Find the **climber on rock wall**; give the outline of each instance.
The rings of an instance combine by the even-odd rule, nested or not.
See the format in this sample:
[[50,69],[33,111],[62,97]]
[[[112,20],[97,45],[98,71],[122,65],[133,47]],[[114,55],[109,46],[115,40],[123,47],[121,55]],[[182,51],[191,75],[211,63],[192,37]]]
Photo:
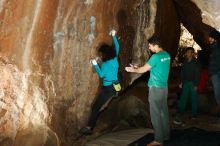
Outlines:
[[117,92],[120,91],[120,84],[118,80],[118,74],[119,64],[118,59],[120,47],[116,36],[116,32],[117,31],[114,30],[110,31],[109,35],[111,35],[113,39],[114,47],[108,45],[104,43],[98,49],[99,58],[100,58],[102,62],[100,65],[97,63],[97,59],[92,59],[91,62],[95,69],[98,75],[101,79],[102,81],[102,85],[101,90],[98,95],[92,107],[91,114],[89,118],[88,124],[87,126],[80,129],[80,133],[83,134],[87,135],[92,134],[92,131],[96,124],[97,119],[101,108],[102,109],[104,108],[103,107],[112,97],[116,96]]

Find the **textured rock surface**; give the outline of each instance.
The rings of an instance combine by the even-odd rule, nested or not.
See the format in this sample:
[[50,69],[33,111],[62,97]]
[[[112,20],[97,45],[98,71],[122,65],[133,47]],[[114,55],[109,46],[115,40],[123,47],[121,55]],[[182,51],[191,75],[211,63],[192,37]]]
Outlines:
[[[122,96],[114,99],[112,101],[107,109],[101,114],[100,119],[103,121],[97,121],[101,123],[97,123],[97,129],[100,129],[106,126],[113,125],[115,130],[132,127],[138,128],[142,127],[151,127],[150,117],[149,114],[149,110],[147,104],[142,101],[136,97],[134,96]],[[103,125],[105,126],[100,126]]]
[[215,28],[219,30],[220,28],[219,17],[219,13],[220,1],[216,0],[174,0],[175,6],[180,19],[183,24],[193,36],[195,40],[202,48],[202,49],[206,49],[206,39],[208,34],[211,29]]
[[[0,91],[0,145],[11,145],[15,139],[21,141],[26,138],[24,135],[30,136],[30,143],[38,139],[32,132],[40,127],[44,136],[39,144],[47,144],[48,139],[53,139],[57,133],[62,145],[69,145],[72,143],[66,140],[68,136],[76,134],[80,127],[86,124],[91,105],[99,88],[99,79],[92,69],[88,61],[96,55],[96,48],[99,43],[104,42],[111,43],[111,39],[108,35],[109,30],[113,28],[117,29],[121,48],[120,56],[121,68],[124,86],[126,86],[138,76],[134,74],[130,76],[123,71],[124,66],[131,62],[141,64],[145,62],[148,57],[149,50],[144,56],[147,46],[147,40],[154,32],[160,35],[166,49],[175,55],[175,49],[178,43],[179,33],[179,20],[175,12],[174,3],[170,0],[161,1],[153,0],[140,0],[136,1],[132,0],[37,0],[0,0]],[[181,18],[189,18],[184,15],[191,16],[191,20],[200,15],[192,15],[179,11]],[[210,16],[206,23],[217,26],[217,22],[214,24]],[[190,29],[193,34],[201,30],[198,26],[198,30]],[[203,8],[202,4],[198,3],[199,7]],[[187,22],[187,26],[190,27],[191,23]],[[51,135],[47,139],[47,135]]]
[[219,12],[220,6],[220,1],[218,0],[192,0],[200,9],[202,12],[202,21],[207,24],[215,28],[220,31],[220,10]]
[[1,109],[1,119],[0,124],[1,126],[0,131],[1,133],[0,138],[3,139],[8,137],[14,139],[18,131],[23,128],[27,128],[31,125],[42,125],[47,126],[46,122],[49,116],[49,113],[46,102],[46,96],[42,90],[34,84],[28,80],[28,75],[23,73],[14,65],[8,63],[1,60],[0,65],[0,74],[1,78],[0,82],[1,96],[0,105]]

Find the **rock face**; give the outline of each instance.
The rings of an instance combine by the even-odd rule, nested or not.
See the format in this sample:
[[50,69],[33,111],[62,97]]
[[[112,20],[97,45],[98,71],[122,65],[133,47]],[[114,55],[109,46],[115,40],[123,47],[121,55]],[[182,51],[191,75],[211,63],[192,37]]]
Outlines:
[[220,31],[220,11],[219,13],[220,5],[220,1],[216,0],[192,0],[198,7],[201,10],[202,14],[202,21],[206,24],[215,28]]
[[[38,137],[32,133],[37,129],[45,129],[40,132],[35,132],[40,135],[45,134],[38,145],[50,145],[50,139],[54,139],[55,135],[57,134],[62,145],[71,145],[65,138],[77,132],[79,128],[85,125],[92,104],[99,88],[99,79],[92,69],[89,59],[96,57],[96,48],[102,41],[111,44],[111,37],[107,34],[113,27],[118,31],[119,41],[121,46],[120,59],[121,66],[120,70],[123,77],[123,86],[125,87],[138,77],[134,74],[130,75],[124,72],[124,68],[129,62],[143,64],[149,56],[149,50],[145,51],[148,45],[147,40],[154,33],[160,35],[165,48],[174,56],[178,41],[180,30],[179,19],[175,8],[176,4],[171,0],[166,0],[162,1],[158,0],[110,0],[22,0],[18,1],[14,0],[0,0],[0,77],[0,145],[8,146],[13,144],[18,145],[15,139],[21,141],[27,137],[31,137],[26,144],[32,144]],[[178,12],[183,15],[181,19],[189,13]],[[201,9],[203,5],[199,3]]]
[[212,1],[204,0],[174,0],[174,3],[181,22],[188,30],[193,36],[195,41],[203,48],[201,49],[207,49],[206,42],[207,37],[210,31],[214,28],[218,30],[220,29],[220,25],[219,20],[220,22],[219,13],[220,1],[216,0],[210,0]]
[[98,121],[97,124],[96,129],[100,129],[107,126],[112,126],[116,127],[114,128],[115,130],[122,129],[125,127],[127,128],[132,127],[138,128],[142,127],[151,127],[150,117],[149,114],[149,110],[146,104],[136,97],[134,96],[120,96],[122,97],[117,97],[112,100],[109,106],[103,113],[100,118],[103,121]]

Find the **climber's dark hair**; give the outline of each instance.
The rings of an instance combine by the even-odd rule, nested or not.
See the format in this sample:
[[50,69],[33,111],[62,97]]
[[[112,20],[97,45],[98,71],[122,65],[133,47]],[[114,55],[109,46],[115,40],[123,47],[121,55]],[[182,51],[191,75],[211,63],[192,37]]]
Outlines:
[[102,61],[104,62],[114,58],[115,56],[116,58],[116,53],[114,48],[113,47],[108,45],[109,44],[103,43],[99,46],[101,47],[98,47],[98,53],[101,53],[102,57]]
[[158,45],[158,47],[162,48],[161,40],[160,40],[158,36],[154,35],[152,37],[148,39],[148,43],[154,45]]
[[210,31],[209,36],[210,37],[214,38],[216,40],[220,40],[220,32],[219,32],[215,29],[214,29]]

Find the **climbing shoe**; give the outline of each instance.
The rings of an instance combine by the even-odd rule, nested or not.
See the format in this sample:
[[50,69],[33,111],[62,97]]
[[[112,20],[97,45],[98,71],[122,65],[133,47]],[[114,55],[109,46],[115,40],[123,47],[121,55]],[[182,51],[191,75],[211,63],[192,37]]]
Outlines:
[[84,135],[91,135],[92,133],[92,128],[90,126],[86,126],[86,127],[81,128],[79,132]]

